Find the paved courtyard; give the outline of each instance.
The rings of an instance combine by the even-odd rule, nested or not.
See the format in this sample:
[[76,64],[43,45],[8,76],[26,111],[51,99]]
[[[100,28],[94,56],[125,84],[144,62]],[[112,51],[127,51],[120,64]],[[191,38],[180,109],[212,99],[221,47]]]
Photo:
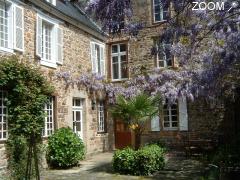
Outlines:
[[177,179],[181,180],[185,179],[187,180],[191,179],[192,180],[197,179],[195,180],[200,180],[204,179],[203,177],[205,170],[204,166],[199,161],[186,159],[173,156],[168,156],[166,166],[164,170],[149,177],[143,177],[131,176],[121,175],[117,174],[112,171],[111,163],[112,159],[112,153],[102,153],[104,154],[99,154],[92,157],[84,161],[82,161],[80,167],[76,167],[68,170],[49,170],[42,173],[42,178],[40,179],[47,180],[100,180],[110,180],[114,179],[119,180],[133,180],[137,179],[141,180],[148,179],[156,179],[173,180]]

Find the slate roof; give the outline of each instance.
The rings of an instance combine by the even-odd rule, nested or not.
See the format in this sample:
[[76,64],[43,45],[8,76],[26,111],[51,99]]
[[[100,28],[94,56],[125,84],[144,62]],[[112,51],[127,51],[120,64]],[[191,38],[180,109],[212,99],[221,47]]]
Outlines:
[[[77,3],[71,2],[69,1],[71,0],[56,0],[56,6],[53,5],[45,0],[40,0],[40,1],[53,9],[54,9],[76,21],[77,21],[85,26],[98,33],[105,36],[106,35],[96,23],[88,16],[87,16]],[[40,5],[35,1],[31,0],[31,2],[38,6]],[[24,3],[24,0],[20,0],[23,1]]]
[[94,30],[100,33],[104,33],[103,32],[100,27],[95,24],[80,8],[78,5],[71,2],[68,1],[70,0],[57,0],[55,8],[63,13],[68,16],[76,20],[85,25],[93,30]]

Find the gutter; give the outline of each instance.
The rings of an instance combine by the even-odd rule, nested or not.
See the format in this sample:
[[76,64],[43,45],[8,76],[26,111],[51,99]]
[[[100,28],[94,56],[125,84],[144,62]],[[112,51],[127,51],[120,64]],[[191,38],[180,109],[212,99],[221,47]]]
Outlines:
[[[28,1],[44,10],[53,15],[56,16],[65,21],[72,24],[73,25],[90,34],[94,36],[94,37],[103,41],[105,41],[107,40],[106,35],[102,34],[99,32],[94,31],[94,30],[82,23],[81,23],[77,20],[71,17],[70,17],[54,7],[53,7],[49,4],[47,4],[41,0],[28,0]],[[78,9],[79,11],[79,8]]]

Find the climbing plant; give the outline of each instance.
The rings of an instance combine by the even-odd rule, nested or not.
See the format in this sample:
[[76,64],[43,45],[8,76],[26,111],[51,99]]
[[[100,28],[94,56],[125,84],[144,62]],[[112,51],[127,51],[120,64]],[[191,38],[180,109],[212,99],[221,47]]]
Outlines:
[[39,157],[38,148],[42,141],[41,137],[44,124],[44,104],[48,102],[48,97],[53,92],[53,88],[44,77],[39,69],[28,63],[24,62],[24,60],[20,61],[16,56],[6,58],[2,58],[0,65],[0,86],[1,90],[6,91],[7,95],[8,119],[7,117],[8,128],[7,153],[9,157],[9,169],[14,179],[22,179],[29,180],[35,175],[36,179],[40,179],[39,172]]

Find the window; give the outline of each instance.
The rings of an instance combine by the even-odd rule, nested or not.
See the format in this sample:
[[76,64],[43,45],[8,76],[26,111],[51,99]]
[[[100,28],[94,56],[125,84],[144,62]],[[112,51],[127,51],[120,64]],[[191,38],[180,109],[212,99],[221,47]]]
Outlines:
[[95,73],[102,75],[105,75],[105,66],[104,49],[105,49],[103,44],[100,44],[95,42],[91,42],[91,51],[92,67],[92,72]]
[[56,5],[56,0],[45,0],[48,2],[54,5]]
[[153,0],[153,12],[154,22],[160,22],[166,20],[168,16],[168,2],[167,4],[165,0],[164,2],[161,0]]
[[164,41],[160,42],[157,40],[156,39],[155,44],[157,52],[156,57],[156,65],[158,68],[163,67],[172,67],[173,65],[173,57],[171,53],[171,46],[172,46],[171,42],[167,41]]
[[167,100],[163,107],[163,114],[164,118],[163,118],[164,120],[163,125],[164,129],[169,130],[167,129],[173,130],[177,130],[179,126],[178,123],[178,105],[177,103],[173,104],[169,104]]
[[4,140],[7,139],[8,132],[7,119],[7,110],[6,103],[7,93],[4,91],[0,90],[0,140]]
[[151,131],[160,131],[160,121],[158,120],[160,120],[159,117],[160,116],[154,116],[151,120]]
[[13,52],[13,49],[20,51],[23,51],[24,45],[24,37],[23,24],[24,26],[23,18],[24,14],[23,13],[23,8],[17,5],[12,3],[9,1],[0,1],[0,50],[11,52]]
[[104,102],[102,101],[100,101],[98,105],[98,132],[104,132],[105,130],[105,123],[104,108]]
[[59,26],[56,21],[50,18],[46,17],[42,15],[38,15],[37,18],[37,30],[36,53],[41,59],[41,64],[47,66],[55,68],[57,67],[57,64],[62,64],[63,60],[63,32],[61,28],[59,28]]
[[44,127],[43,132],[43,136],[46,137],[51,136],[49,135],[53,134],[54,128],[54,97],[49,97],[49,102],[45,104],[45,108],[44,109],[46,114]]
[[52,40],[53,34],[53,25],[48,23],[44,21],[43,20],[42,35],[42,56],[43,60],[50,61],[52,60],[52,52],[53,50],[52,51],[53,45],[52,47],[53,38]]
[[73,121],[73,131],[78,135],[79,135],[80,138],[83,138],[83,129],[82,125],[83,115],[83,99],[77,98],[73,98],[72,105]]
[[127,53],[127,45],[125,44],[114,44],[116,45],[112,45],[112,54],[111,58],[112,74],[112,79],[115,80],[120,80],[128,78],[128,70]]

